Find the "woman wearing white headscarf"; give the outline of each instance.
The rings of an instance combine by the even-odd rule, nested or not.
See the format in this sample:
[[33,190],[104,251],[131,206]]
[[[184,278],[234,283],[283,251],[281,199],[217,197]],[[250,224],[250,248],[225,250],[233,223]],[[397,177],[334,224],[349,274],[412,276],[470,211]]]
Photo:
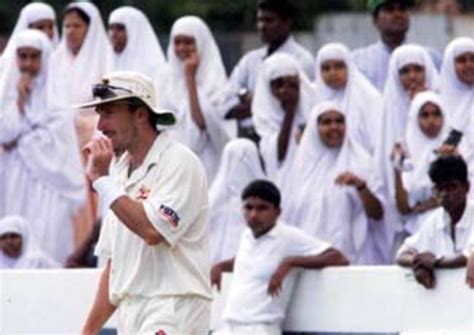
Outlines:
[[230,138],[226,123],[219,113],[218,99],[227,79],[220,52],[209,28],[200,17],[192,16],[186,16],[176,20],[171,29],[170,42],[167,52],[169,69],[168,69],[166,93],[164,104],[171,109],[177,111],[177,124],[173,131],[175,137],[189,147],[198,155],[205,166],[209,183],[214,178],[224,146]]
[[373,166],[371,157],[365,149],[353,139],[347,130],[349,121],[339,105],[332,102],[324,102],[314,107],[301,139],[293,167],[290,193],[292,197],[283,213],[284,220],[299,227],[308,234],[327,241],[343,252],[352,264],[377,264],[382,262],[382,253],[375,248],[371,231],[383,217],[383,209],[379,193],[380,187],[371,179]]
[[403,171],[399,167],[395,168],[395,179],[396,201],[399,212],[405,215],[405,230],[411,235],[417,232],[421,223],[432,210],[440,205],[432,193],[433,185],[428,173],[431,162],[437,158],[436,150],[441,146],[448,132],[448,122],[447,111],[439,95],[431,91],[425,91],[416,95],[411,104],[406,131],[404,138],[404,144],[396,143],[393,150],[392,157],[401,156],[406,160],[410,168]]
[[142,11],[130,6],[125,6],[117,9],[112,12],[109,17],[109,37],[113,48],[108,48],[107,68],[107,72],[126,70],[135,71],[146,75],[152,79],[155,85],[158,97],[162,97],[162,90],[166,65],[166,60],[158,39],[148,19]]
[[57,268],[61,265],[52,259],[40,248],[25,219],[19,216],[8,216],[0,219],[0,269],[37,269]]
[[265,165],[267,175],[280,189],[285,196],[286,191],[286,181],[297,147],[297,137],[305,123],[313,104],[314,92],[307,79],[292,56],[281,53],[275,53],[264,61],[263,66],[260,72],[252,102],[252,115],[257,132],[261,138],[259,146]]
[[382,97],[378,90],[372,85],[358,69],[353,62],[348,48],[344,45],[340,43],[330,43],[325,45],[319,50],[316,60],[316,79],[315,83],[316,89],[316,103],[327,101],[333,101],[339,104],[346,112],[347,117],[350,121],[349,130],[353,138],[371,153],[374,151],[376,134],[375,129],[379,128],[382,111]]
[[22,8],[18,19],[8,42],[3,51],[2,57],[0,61],[0,78],[3,71],[4,63],[11,57],[15,57],[14,43],[13,42],[18,34],[20,32],[27,29],[37,29],[46,33],[51,40],[54,46],[58,45],[59,36],[56,23],[56,15],[53,8],[49,5],[44,3],[34,2],[36,3],[31,3]]
[[225,146],[218,171],[209,192],[210,204],[210,225],[211,247],[211,258],[213,263],[234,257],[237,251],[241,234],[245,226],[245,222],[241,208],[241,193],[246,186],[251,182],[257,179],[264,179],[264,175],[257,147],[254,142],[247,139],[234,139]]
[[22,215],[30,222],[32,231],[45,251],[56,260],[62,263],[73,249],[73,229],[72,220],[78,209],[85,201],[85,182],[73,127],[72,116],[67,114],[64,107],[60,105],[49,88],[52,79],[48,72],[48,62],[52,44],[43,33],[36,30],[27,30],[18,34],[15,40],[16,60],[10,64],[7,79],[1,86],[0,97],[2,108],[0,127],[0,141],[2,148],[0,170],[1,185],[0,192],[0,217],[7,215]]
[[385,211],[384,230],[385,240],[379,241],[380,245],[386,245],[388,253],[387,257],[393,260],[393,255],[404,236],[402,224],[403,220],[395,205],[395,184],[393,164],[390,157],[394,144],[404,136],[407,124],[410,105],[412,100],[416,94],[425,90],[436,90],[438,81],[438,75],[435,67],[427,51],[420,46],[408,44],[399,47],[392,53],[389,65],[389,72],[383,95],[382,118],[381,124],[378,130],[377,142],[375,150],[376,172],[384,188],[384,194],[387,201]]
[[[106,55],[109,47],[109,43],[100,14],[95,5],[89,2],[73,2],[66,7],[63,18],[62,38],[58,47],[52,55],[51,66],[51,74],[54,79],[54,90],[56,97],[62,99],[71,106],[92,100],[92,85],[98,82],[106,70]],[[97,121],[97,116],[94,110],[82,111],[78,114],[75,110],[75,122],[80,148],[88,143],[94,132]]]

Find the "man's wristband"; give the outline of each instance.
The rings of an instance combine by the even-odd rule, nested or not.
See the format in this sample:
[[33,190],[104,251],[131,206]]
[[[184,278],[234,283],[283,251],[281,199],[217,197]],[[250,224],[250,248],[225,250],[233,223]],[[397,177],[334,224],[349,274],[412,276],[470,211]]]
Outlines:
[[103,204],[104,208],[110,209],[109,208],[119,197],[127,195],[119,186],[111,176],[103,176],[98,178],[94,181],[92,185],[98,194]]

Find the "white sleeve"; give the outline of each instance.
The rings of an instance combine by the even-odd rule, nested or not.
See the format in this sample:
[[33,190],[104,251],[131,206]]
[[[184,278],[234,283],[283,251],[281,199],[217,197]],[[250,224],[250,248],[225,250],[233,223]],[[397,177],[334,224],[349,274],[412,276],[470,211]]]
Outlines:
[[229,111],[231,109],[239,103],[238,93],[240,89],[244,88],[249,89],[248,84],[247,61],[247,56],[243,56],[234,68],[229,79],[225,88],[222,93],[220,105],[221,116],[224,117]]
[[0,144],[7,144],[15,140],[20,137],[23,132],[27,131],[30,127],[23,116],[20,113],[17,106],[16,107],[16,102],[6,103],[5,107],[2,102],[2,111],[0,114]]
[[301,230],[295,227],[291,226],[287,226],[287,243],[287,247],[288,255],[293,256],[302,256],[317,255],[322,253],[331,247],[331,244],[327,242],[311,236],[305,233]]
[[157,187],[153,189],[150,197],[143,202],[143,207],[148,218],[153,225],[173,248],[176,244],[198,217],[208,210],[208,206],[207,183],[203,167],[197,157],[186,149],[183,148],[178,151],[169,152],[167,157],[163,156],[159,164],[168,164],[163,169],[156,182]]
[[434,231],[433,227],[436,223],[436,220],[433,220],[434,216],[429,216],[427,221],[423,222],[418,232],[411,236],[405,239],[402,245],[397,252],[396,258],[398,257],[403,253],[409,250],[412,250],[418,253],[425,252],[431,252],[436,254],[436,249],[435,251],[433,247]]

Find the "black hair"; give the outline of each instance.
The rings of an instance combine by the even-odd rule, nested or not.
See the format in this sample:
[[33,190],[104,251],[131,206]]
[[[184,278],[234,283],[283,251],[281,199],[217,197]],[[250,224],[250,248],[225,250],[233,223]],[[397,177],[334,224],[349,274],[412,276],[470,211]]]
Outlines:
[[246,186],[242,192],[241,196],[241,200],[244,200],[250,197],[256,197],[266,201],[272,204],[276,207],[280,207],[281,197],[280,192],[276,186],[272,182],[265,180],[255,180]]
[[257,9],[266,11],[270,11],[276,13],[280,18],[285,19],[294,19],[296,16],[296,9],[293,5],[289,0],[257,0]]
[[378,15],[381,9],[385,6],[389,4],[394,3],[400,4],[403,8],[407,9],[410,7],[411,1],[401,0],[387,0],[382,3],[378,5],[377,5],[372,14],[372,15],[374,19],[377,18]]
[[140,99],[136,97],[132,97],[127,99],[126,98],[127,103],[129,106],[131,111],[135,111],[136,109],[141,108],[141,107],[146,109],[148,113],[148,120],[150,125],[155,129],[158,123],[159,115],[150,110],[150,108]]
[[453,181],[460,181],[464,183],[468,181],[468,171],[466,163],[462,157],[458,156],[451,155],[449,156],[441,156],[431,163],[429,170],[429,174],[430,178],[435,185],[438,185],[442,183]]
[[74,13],[78,15],[82,20],[83,21],[89,26],[91,20],[89,16],[85,11],[78,7],[72,6],[67,6],[63,13],[63,19],[69,14]]

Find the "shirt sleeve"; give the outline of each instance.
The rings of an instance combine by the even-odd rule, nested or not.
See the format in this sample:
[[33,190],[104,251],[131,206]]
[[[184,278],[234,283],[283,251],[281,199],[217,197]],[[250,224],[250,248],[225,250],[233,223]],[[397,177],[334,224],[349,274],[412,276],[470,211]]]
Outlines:
[[169,152],[160,159],[160,164],[167,164],[162,169],[155,186],[149,198],[143,202],[144,209],[148,218],[153,225],[173,248],[176,244],[189,228],[208,208],[207,183],[203,167],[196,156],[183,147],[182,149]]
[[239,103],[238,93],[240,89],[244,88],[249,89],[248,84],[247,65],[246,65],[248,56],[244,56],[237,64],[234,68],[229,79],[225,88],[223,91],[220,104],[220,111],[224,117],[229,111],[231,109]]
[[425,252],[429,251],[430,252],[436,253],[436,250],[433,250],[433,226],[437,223],[433,219],[428,221],[424,221],[420,228],[418,232],[411,236],[405,239],[402,245],[397,252],[397,259],[403,253],[407,251],[411,250],[418,253]]
[[303,256],[318,255],[322,253],[331,247],[330,243],[308,235],[299,229],[295,227],[289,226],[287,234],[288,238],[288,242],[287,246],[289,255],[294,256]]

